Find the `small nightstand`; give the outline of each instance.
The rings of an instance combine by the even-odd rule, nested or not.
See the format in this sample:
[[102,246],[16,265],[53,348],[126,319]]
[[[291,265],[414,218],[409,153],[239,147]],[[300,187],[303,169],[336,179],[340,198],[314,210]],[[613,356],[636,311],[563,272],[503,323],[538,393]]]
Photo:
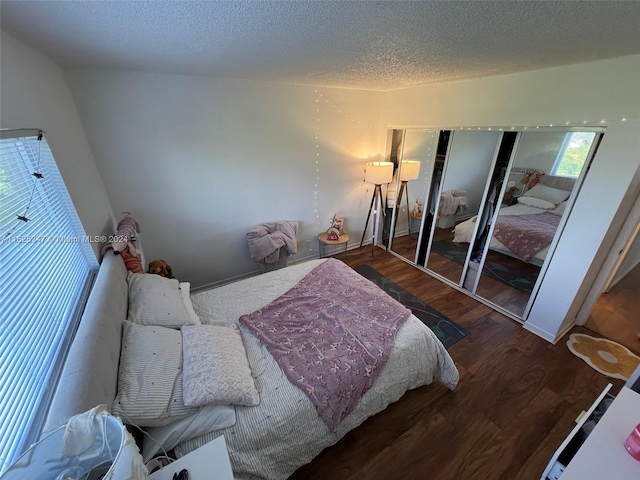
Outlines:
[[234,478],[229,459],[224,436],[221,436],[173,462],[161,469],[149,475],[148,480],[172,480],[174,474],[184,469],[188,470],[189,474],[189,480],[233,480]]
[[338,240],[328,240],[328,233],[324,232],[317,235],[319,243],[319,258],[324,258],[324,253],[325,247],[329,245],[333,246],[336,245],[345,245],[344,253],[346,253],[348,248],[349,234],[344,233],[340,236]]

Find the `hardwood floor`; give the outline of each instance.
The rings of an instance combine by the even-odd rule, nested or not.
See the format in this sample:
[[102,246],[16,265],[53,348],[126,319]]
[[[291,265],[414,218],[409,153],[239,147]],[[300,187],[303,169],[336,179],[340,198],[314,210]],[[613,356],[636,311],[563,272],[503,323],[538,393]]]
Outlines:
[[[371,247],[362,247],[340,257],[351,267],[366,263],[467,329],[469,335],[448,349],[460,372],[460,383],[454,392],[437,382],[408,392],[398,401],[366,421],[293,475],[291,480],[338,479],[342,480],[393,479],[467,480],[480,479],[538,479],[555,450],[574,426],[574,420],[582,410],[586,410],[609,381],[614,384],[613,393],[617,393],[624,382],[600,375],[570,352],[565,346],[566,338],[553,345],[527,331],[518,323],[494,311],[464,294],[455,290],[379,248],[371,261]],[[576,327],[573,331],[589,332],[584,328]]]
[[[521,318],[531,294],[515,288],[486,274],[482,274],[477,291],[477,295],[501,307]],[[455,283],[460,281],[463,271],[462,265],[434,252],[430,252],[428,259],[428,269]],[[491,250],[488,250],[487,261],[491,261],[495,265],[504,265],[505,269],[522,272],[523,276],[529,277],[535,281],[540,271],[539,267]],[[404,235],[394,239],[392,246],[393,251],[412,262],[415,260],[415,253],[417,245],[417,240],[414,236]],[[436,228],[434,232],[434,241],[452,241],[451,229],[444,229]],[[469,244],[458,244],[465,247]]]
[[624,345],[635,353],[640,355],[640,301],[640,264],[633,269],[607,293],[601,295],[585,325],[588,328],[612,340]]

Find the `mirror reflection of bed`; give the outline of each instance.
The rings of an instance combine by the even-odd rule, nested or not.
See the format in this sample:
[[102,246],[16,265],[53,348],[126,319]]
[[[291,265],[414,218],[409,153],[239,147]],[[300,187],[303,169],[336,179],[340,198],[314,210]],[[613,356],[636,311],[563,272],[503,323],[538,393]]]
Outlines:
[[[502,203],[498,209],[498,215],[484,263],[481,277],[476,290],[477,295],[500,306],[517,315],[522,315],[562,218],[576,179],[547,175],[538,170],[534,178],[525,177],[530,186],[522,191],[513,205]],[[454,242],[470,242],[475,220],[471,219],[457,225],[454,231]],[[512,170],[511,178],[519,178],[525,176]]]
[[[500,279],[494,275],[482,275],[482,281],[477,293],[490,302],[500,305],[511,312],[523,312],[532,292],[525,286],[513,286],[508,283],[509,278],[504,277]],[[466,252],[469,245],[463,242],[457,243],[453,241],[453,233],[451,229],[435,228],[434,233],[434,245],[447,243],[449,250],[444,252],[444,255],[436,254],[430,256],[430,267],[446,278],[462,278],[464,262],[459,261]],[[530,263],[525,263],[521,260],[505,254],[489,249],[485,262],[502,268],[516,278],[520,277],[526,278],[534,284],[540,272],[540,266]],[[473,282],[471,277],[465,284],[465,288],[471,290]]]

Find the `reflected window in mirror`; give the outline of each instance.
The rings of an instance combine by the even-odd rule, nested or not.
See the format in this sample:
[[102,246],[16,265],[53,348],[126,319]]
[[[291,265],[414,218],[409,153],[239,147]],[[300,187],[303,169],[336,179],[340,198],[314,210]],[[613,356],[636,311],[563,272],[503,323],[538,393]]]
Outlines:
[[595,132],[571,132],[566,134],[564,142],[553,166],[550,173],[557,176],[577,178],[579,175],[588,156],[590,148],[592,144],[596,134]]

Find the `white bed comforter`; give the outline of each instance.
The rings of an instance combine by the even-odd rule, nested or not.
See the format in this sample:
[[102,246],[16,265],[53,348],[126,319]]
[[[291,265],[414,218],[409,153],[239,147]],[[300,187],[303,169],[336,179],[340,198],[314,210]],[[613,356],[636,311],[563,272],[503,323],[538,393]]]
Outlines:
[[[311,460],[325,448],[331,445],[370,416],[382,410],[389,404],[400,398],[407,390],[431,383],[435,376],[452,390],[458,383],[458,371],[444,347],[430,329],[412,315],[398,332],[390,358],[377,381],[363,397],[354,411],[341,422],[335,435],[331,433],[305,394],[289,382],[272,356],[254,335],[241,326],[241,332],[261,400],[257,407],[236,407],[236,422],[234,426],[206,434],[179,444],[175,450],[180,457],[221,435],[225,437],[235,478],[239,480],[260,479],[286,479],[298,468]],[[192,295],[193,307],[203,323],[224,325],[237,322],[240,315],[250,313],[267,304],[288,290],[324,259],[297,265],[232,284]]]

